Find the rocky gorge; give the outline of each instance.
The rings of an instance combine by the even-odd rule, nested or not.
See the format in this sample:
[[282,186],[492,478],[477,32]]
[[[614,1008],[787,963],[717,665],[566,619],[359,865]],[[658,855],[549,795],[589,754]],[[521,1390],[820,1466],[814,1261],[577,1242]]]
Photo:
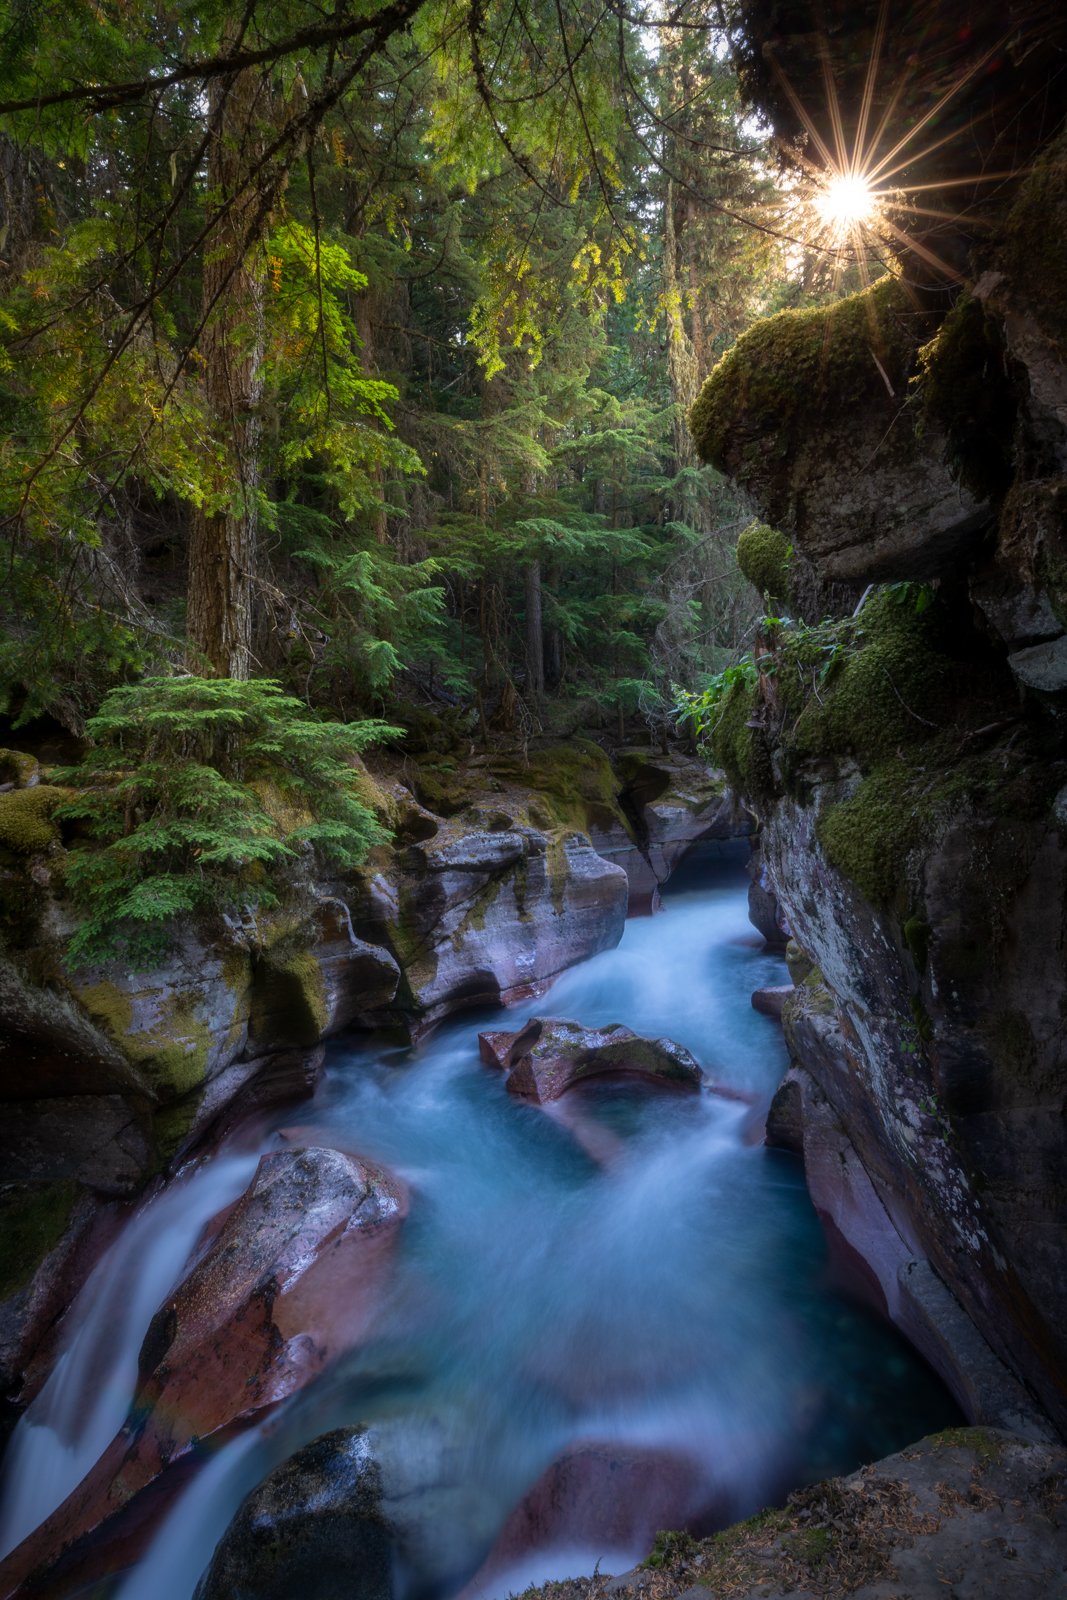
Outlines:
[[[269,1442],[196,1593],[203,1600],[291,1593],[478,1594],[513,1578],[511,1560],[552,1528],[561,1545],[597,1521],[604,1538],[685,1526],[643,1569],[550,1590],[560,1598],[879,1595],[1052,1593],[1065,1554],[1067,1023],[1067,373],[1061,268],[1047,242],[1067,235],[1062,89],[1048,61],[1063,27],[1042,17],[1044,47],[1008,52],[997,92],[1012,107],[1044,94],[1041,117],[1013,123],[1012,179],[938,250],[967,278],[963,288],[898,272],[826,309],[781,312],[741,337],[710,375],[690,419],[696,447],[752,498],[737,558],[767,605],[748,667],[715,702],[703,752],[603,747],[590,741],[377,763],[362,776],[391,838],[357,871],[304,881],[299,909],[184,937],[176,954],[151,973],[72,969],[63,957],[76,920],[62,885],[67,829],[47,755],[5,751],[0,799],[5,1243],[0,1353],[11,1418],[45,1389],[76,1296],[144,1198],[191,1195],[207,1153],[243,1160],[225,1197],[212,1195],[179,1282],[168,1286],[139,1343],[133,1407],[86,1475],[0,1567],[5,1595],[92,1594],[152,1548],[167,1511],[211,1454],[255,1437]],[[575,1152],[609,1179],[631,1129],[596,1114],[597,1079],[695,1110],[694,1148],[722,1139],[798,1157],[836,1269],[942,1378],[968,1424],[815,1486],[733,1528],[747,1490],[654,1429],[639,1443],[612,1436],[596,1368],[623,1356],[584,1348],[578,1319],[571,1378],[524,1346],[520,1388],[550,1395],[551,1443],[500,1486],[476,1478],[458,1381],[419,1431],[388,1411],[411,1374],[369,1357],[400,1237],[432,1164],[423,1148],[391,1165],[358,1143],[390,1091],[363,1084],[350,1144],[327,1145],[299,1107],[323,1081],[327,1041],[438,1041],[445,1076],[449,1019],[503,1006],[517,1015],[479,1033],[485,1073],[533,1143],[569,1134],[559,1187],[568,1192]],[[788,965],[760,973],[758,1008],[781,1019],[789,1067],[775,1094],[704,1071],[705,1057],[670,1025],[648,1040],[610,1015],[530,1010],[566,973],[619,947],[628,915],[654,913],[667,880],[696,843],[752,838],[750,922]],[[748,66],[753,101],[788,131],[792,114],[767,63],[774,55],[803,87],[808,7],[768,8],[765,56]],[[522,1184],[495,1271],[544,1253],[529,1207],[539,1181],[486,1119],[476,1133]],[[317,1380],[355,1372],[367,1414],[339,1429],[315,1401]],[[861,59],[878,9],[862,5],[839,24]],[[801,1443],[819,1430],[793,1391],[773,1391]],[[670,1152],[639,1196],[633,1230],[671,1180]],[[758,1427],[732,1416],[722,1435],[740,1460]],[[922,177],[957,182],[949,155],[933,152]],[[790,1487],[752,1468],[764,1504]],[[716,1492],[692,1495],[693,1458]],[[742,1336],[724,1348],[745,1373]],[[983,155],[1000,158],[1001,122]],[[977,120],[989,85],[975,78]],[[279,1148],[254,1146],[268,1125]]]

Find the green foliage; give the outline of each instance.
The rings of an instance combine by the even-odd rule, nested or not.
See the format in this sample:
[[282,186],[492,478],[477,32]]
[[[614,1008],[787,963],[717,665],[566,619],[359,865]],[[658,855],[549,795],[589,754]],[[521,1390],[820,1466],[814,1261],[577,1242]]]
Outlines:
[[[385,834],[363,800],[351,757],[371,744],[398,731],[383,722],[325,723],[272,681],[207,680],[191,677],[155,678],[112,691],[87,727],[93,743],[83,763],[63,776],[84,790],[59,813],[88,837],[69,852],[64,878],[84,917],[69,946],[69,958],[76,964],[123,955],[133,964],[147,964],[169,949],[176,920],[192,914],[237,915],[276,904],[287,892],[298,858],[310,852],[343,867],[357,864]],[[282,798],[282,806],[264,800],[264,788]]]
[[774,600],[787,600],[789,593],[789,566],[794,549],[783,533],[755,519],[740,533],[737,544],[737,563],[743,574],[762,596]]

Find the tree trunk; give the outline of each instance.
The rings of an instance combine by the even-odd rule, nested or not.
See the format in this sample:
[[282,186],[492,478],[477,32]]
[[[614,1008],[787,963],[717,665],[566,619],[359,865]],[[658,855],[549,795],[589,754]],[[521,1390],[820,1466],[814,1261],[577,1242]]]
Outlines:
[[202,327],[199,350],[204,398],[219,452],[217,473],[207,505],[194,511],[189,548],[187,625],[190,669],[244,680],[250,673],[261,434],[264,286],[261,202],[254,186],[240,194],[241,180],[256,156],[257,126],[265,111],[266,79],[248,69],[229,78],[214,79],[207,92],[209,124],[208,177],[209,201],[219,218],[207,241],[203,274]]
[[543,635],[541,567],[539,560],[534,560],[526,567],[525,575],[527,684],[527,700],[538,705],[544,699],[545,679]]
[[[558,688],[562,677],[563,667],[562,638],[558,627],[550,625],[543,631],[544,645],[544,678],[547,687],[553,690]],[[559,592],[561,577],[559,567],[551,566],[546,575],[550,595],[554,596]]]

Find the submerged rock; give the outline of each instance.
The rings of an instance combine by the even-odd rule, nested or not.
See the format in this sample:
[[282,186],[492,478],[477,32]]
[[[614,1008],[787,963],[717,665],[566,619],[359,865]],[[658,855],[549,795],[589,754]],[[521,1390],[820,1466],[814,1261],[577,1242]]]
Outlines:
[[562,1550],[597,1550],[635,1560],[648,1552],[660,1528],[711,1527],[724,1520],[723,1507],[716,1504],[715,1490],[708,1486],[705,1466],[679,1451],[622,1441],[579,1443],[551,1464],[508,1516],[488,1558],[465,1591],[466,1600],[499,1592],[500,1579],[531,1554]]
[[775,1021],[781,1021],[785,1004],[793,992],[793,984],[788,985],[765,987],[753,991],[751,998],[753,1009]]
[[701,1067],[685,1048],[668,1039],[647,1040],[621,1024],[598,1030],[567,1021],[534,1019],[523,1029],[514,1033],[499,1032],[479,1034],[479,1048],[483,1063],[505,1070],[508,1093],[539,1103],[554,1101],[576,1085],[598,1077],[635,1075],[663,1085],[692,1090],[699,1089],[705,1081]]

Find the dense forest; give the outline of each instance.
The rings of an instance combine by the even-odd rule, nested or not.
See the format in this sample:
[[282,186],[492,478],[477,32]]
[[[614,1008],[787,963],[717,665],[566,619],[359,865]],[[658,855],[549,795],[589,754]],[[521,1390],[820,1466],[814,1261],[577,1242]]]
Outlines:
[[275,6],[57,7],[13,4],[3,36],[2,512],[9,551],[0,690],[16,727],[46,713],[79,735],[111,687],[162,671],[278,680],[307,703],[346,718],[384,714],[416,731],[430,714],[462,733],[519,735],[668,717],[674,683],[692,683],[737,650],[754,609],[731,557],[742,509],[720,476],[697,463],[683,419],[709,366],[756,314],[804,296],[819,262],[795,258],[772,190],[775,162],[764,129],[741,109],[727,29],[683,8],[661,19],[621,8],[413,5],[384,8]]
[[[415,757],[487,741],[522,747],[542,735],[672,733],[679,710],[748,646],[761,595],[739,573],[734,551],[745,508],[723,476],[698,461],[685,420],[706,370],[757,314],[839,291],[868,270],[867,252],[798,228],[767,129],[742,105],[729,22],[683,6],[668,17],[582,7],[340,6],[325,22],[315,6],[75,7],[13,6],[3,37],[0,492],[8,571],[0,607],[0,697],[14,744],[58,734],[52,753],[89,760],[58,775],[91,788],[66,816],[112,849],[73,860],[69,884],[94,916],[73,950],[108,951],[107,930],[160,927],[175,913],[222,902],[252,863],[267,869],[298,842],[351,863],[378,834],[368,807],[342,784],[343,754],[387,737]],[[299,830],[268,817],[243,780],[272,773],[314,816]],[[134,777],[117,781],[134,749],[143,757]]]

